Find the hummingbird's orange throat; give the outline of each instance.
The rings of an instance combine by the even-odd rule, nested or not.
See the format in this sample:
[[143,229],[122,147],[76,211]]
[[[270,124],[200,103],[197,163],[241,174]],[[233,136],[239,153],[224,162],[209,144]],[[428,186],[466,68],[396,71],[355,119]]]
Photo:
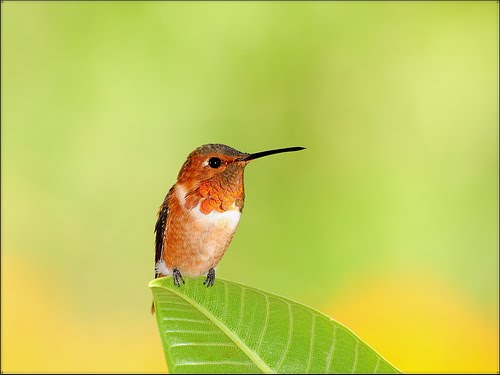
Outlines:
[[[230,210],[242,210],[244,202],[244,196],[243,183],[235,183],[227,185],[225,189],[217,178],[213,178],[209,180],[202,181],[199,186],[195,189],[187,192],[184,198],[184,207],[189,210],[193,209],[200,204],[199,209],[202,214],[210,214],[212,211],[223,212]],[[242,174],[240,179],[243,179]]]
[[[214,211],[219,212],[224,212],[230,210],[239,210],[243,209],[244,195],[243,176],[244,168],[248,162],[236,160],[239,155],[231,156],[219,154],[206,155],[200,154],[190,155],[184,166],[183,170],[178,179],[177,184],[183,187],[186,192],[185,196],[181,199],[186,209],[190,210],[200,205],[199,210],[204,214],[209,214]],[[216,158],[220,161],[217,168],[212,168],[208,162],[211,158]],[[249,154],[240,154],[245,156]]]

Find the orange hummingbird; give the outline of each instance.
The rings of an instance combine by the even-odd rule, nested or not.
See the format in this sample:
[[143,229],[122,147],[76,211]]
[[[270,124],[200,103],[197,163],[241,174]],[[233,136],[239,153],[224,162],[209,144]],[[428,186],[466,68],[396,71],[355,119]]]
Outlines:
[[178,286],[185,281],[182,275],[193,276],[207,275],[203,283],[208,287],[215,283],[215,268],[228,247],[236,230],[244,204],[244,168],[251,161],[264,156],[285,152],[303,150],[303,146],[277,149],[250,154],[242,152],[222,144],[207,144],[199,147],[189,154],[178,175],[176,183],[170,189],[159,209],[155,230],[155,278],[163,276],[173,276],[173,283]]

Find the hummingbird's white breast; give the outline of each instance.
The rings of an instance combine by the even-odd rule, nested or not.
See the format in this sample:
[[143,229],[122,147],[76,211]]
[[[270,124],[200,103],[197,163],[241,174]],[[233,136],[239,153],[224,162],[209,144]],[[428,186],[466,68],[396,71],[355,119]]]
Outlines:
[[[241,215],[240,209],[234,204],[230,207],[230,209],[223,212],[219,212],[214,210],[208,214],[203,213],[201,210],[201,205],[204,200],[200,200],[196,206],[190,210],[188,210],[193,220],[207,230],[218,229],[226,229],[234,232],[239,222]],[[186,209],[184,205],[187,191],[179,184],[176,188],[176,193],[184,209]]]

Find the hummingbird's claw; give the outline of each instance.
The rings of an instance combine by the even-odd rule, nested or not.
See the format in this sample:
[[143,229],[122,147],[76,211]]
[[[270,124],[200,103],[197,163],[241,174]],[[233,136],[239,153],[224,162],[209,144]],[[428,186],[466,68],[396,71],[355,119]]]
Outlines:
[[[180,281],[184,284],[185,284],[185,282],[180,272],[177,268],[174,268],[173,271],[173,281],[176,286],[180,287]],[[180,280],[179,282],[179,278]]]
[[212,268],[211,267],[207,274],[207,276],[204,282],[203,281],[203,285],[206,285],[207,287],[212,286],[214,285],[215,277],[215,270]]

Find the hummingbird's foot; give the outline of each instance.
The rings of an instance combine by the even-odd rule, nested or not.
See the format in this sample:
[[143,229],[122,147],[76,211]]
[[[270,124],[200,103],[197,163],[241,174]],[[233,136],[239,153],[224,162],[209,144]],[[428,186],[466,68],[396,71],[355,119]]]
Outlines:
[[177,268],[174,268],[173,271],[173,281],[176,286],[180,287],[180,282],[181,280],[184,285],[185,283],[185,282],[180,272]]
[[208,287],[213,285],[215,280],[215,272],[214,268],[210,268],[210,269],[207,274],[207,276],[204,282],[203,281],[203,285],[205,285]]

